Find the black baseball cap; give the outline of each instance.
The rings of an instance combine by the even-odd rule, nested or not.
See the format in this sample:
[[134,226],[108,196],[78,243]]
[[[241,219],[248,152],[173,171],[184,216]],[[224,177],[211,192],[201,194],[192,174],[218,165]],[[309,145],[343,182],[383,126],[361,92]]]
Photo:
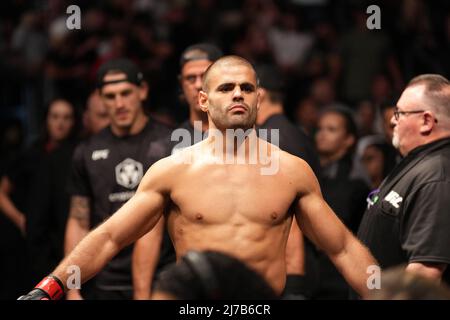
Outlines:
[[185,64],[190,61],[199,60],[208,60],[213,62],[217,60],[223,56],[223,52],[216,46],[212,44],[206,43],[199,43],[190,46],[185,49],[181,55],[180,62],[180,69],[182,69]]
[[[96,87],[100,89],[107,84],[123,82],[129,82],[138,85],[142,84],[143,78],[143,73],[139,69],[135,63],[128,59],[122,58],[110,60],[101,65],[97,72]],[[125,79],[110,81],[104,81],[104,76],[111,72],[122,73],[126,75]]]

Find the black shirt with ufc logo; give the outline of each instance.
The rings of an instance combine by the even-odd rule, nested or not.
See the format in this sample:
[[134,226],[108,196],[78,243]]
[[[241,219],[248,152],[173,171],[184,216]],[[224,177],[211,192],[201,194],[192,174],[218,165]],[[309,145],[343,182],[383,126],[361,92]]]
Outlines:
[[[160,159],[170,154],[170,129],[150,118],[144,129],[137,134],[121,137],[114,135],[109,126],[82,143],[76,148],[74,155],[69,190],[71,195],[88,197],[90,202],[90,228],[94,228],[112,215],[128,200],[133,196],[144,174],[151,165]],[[132,290],[131,262],[132,244],[122,250],[95,278],[95,285],[104,290]],[[166,231],[161,249],[159,268],[175,259],[171,242]]]
[[[358,236],[378,261],[383,269],[401,264],[420,263],[450,264],[450,141],[448,137],[419,147],[409,153],[393,170],[383,182],[376,192],[372,192],[368,200],[368,207],[359,228]],[[450,269],[447,265],[442,279],[450,285]]]

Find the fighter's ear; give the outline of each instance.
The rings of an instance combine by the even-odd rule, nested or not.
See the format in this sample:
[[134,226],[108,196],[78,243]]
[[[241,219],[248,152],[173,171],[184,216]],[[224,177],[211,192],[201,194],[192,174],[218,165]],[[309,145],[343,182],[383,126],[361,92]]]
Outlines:
[[198,103],[200,107],[200,108],[203,112],[207,112],[208,110],[208,94],[202,90],[198,92]]
[[264,88],[258,87],[257,92],[258,97],[259,95],[259,99],[261,102],[263,98],[264,99],[267,94],[267,92]]
[[149,89],[148,85],[146,81],[142,81],[140,85],[139,86],[139,96],[141,101],[143,101],[147,99]]
[[261,109],[260,108],[260,106],[263,100],[266,96],[266,90],[260,87],[257,90],[257,110]]

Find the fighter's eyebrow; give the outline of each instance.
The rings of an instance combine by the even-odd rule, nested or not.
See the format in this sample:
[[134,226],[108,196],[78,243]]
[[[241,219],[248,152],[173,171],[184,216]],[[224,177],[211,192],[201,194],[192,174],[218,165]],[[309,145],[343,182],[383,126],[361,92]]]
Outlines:
[[[252,92],[256,90],[256,88],[254,84],[248,82],[244,82],[244,83],[239,84],[239,88],[240,87],[242,91],[248,92]],[[232,83],[225,83],[220,85],[219,85],[216,90],[218,91],[227,92],[232,90],[235,88],[236,84]]]
[[219,85],[216,90],[217,91],[221,91],[225,92],[230,91],[234,89],[235,85],[234,83],[224,83],[220,85]]
[[255,85],[252,85],[254,84],[247,82],[243,82],[245,83],[240,84],[240,87],[242,91],[251,92],[255,91],[256,89]]

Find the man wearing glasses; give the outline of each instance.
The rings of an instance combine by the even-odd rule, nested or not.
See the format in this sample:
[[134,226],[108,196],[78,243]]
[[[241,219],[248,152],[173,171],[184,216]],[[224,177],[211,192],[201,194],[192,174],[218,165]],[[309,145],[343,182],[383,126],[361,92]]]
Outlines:
[[[182,91],[184,101],[189,108],[189,118],[180,125],[179,129],[184,129],[190,139],[186,141],[182,141],[181,145],[190,146],[199,141],[195,141],[195,137],[198,136],[203,139],[204,133],[208,128],[208,121],[206,113],[201,110],[198,101],[198,94],[202,87],[202,78],[204,73],[209,66],[223,55],[222,51],[214,45],[206,43],[198,43],[190,46],[183,51],[180,60],[180,73],[178,77]],[[150,295],[153,282],[154,273],[160,252],[161,233],[156,232],[150,232],[137,241],[134,247],[132,266],[134,293],[134,299],[141,300],[150,299]],[[180,148],[179,141],[172,141],[171,149],[171,153]],[[161,219],[156,229],[160,229],[165,227],[164,219]],[[170,241],[167,232],[164,232],[165,241]],[[194,127],[195,123],[202,124],[198,127]]]
[[429,278],[450,283],[450,270],[447,266],[450,262],[450,117],[450,82],[440,75],[428,74],[416,77],[410,81],[400,98],[391,121],[394,126],[393,144],[404,158],[383,181],[376,193],[370,194],[368,206],[358,231],[358,236],[370,250],[383,268],[387,268],[401,264],[407,264],[406,271],[415,272]]

